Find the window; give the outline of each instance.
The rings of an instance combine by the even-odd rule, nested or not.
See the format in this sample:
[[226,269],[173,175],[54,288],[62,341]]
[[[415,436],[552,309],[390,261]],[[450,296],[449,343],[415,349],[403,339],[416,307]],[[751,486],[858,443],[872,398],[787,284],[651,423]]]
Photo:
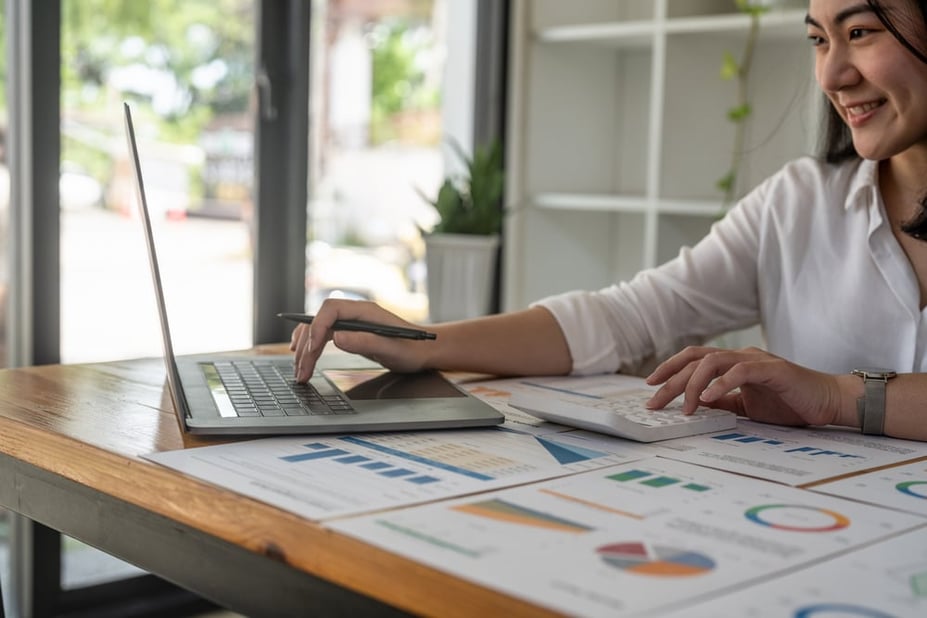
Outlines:
[[178,354],[250,347],[252,307],[250,223],[252,219],[254,38],[255,8],[253,0],[205,0],[113,3],[101,0],[62,0],[61,169],[61,362],[85,362],[158,355],[161,350],[146,257],[137,218],[134,186],[123,129],[122,101],[131,103],[175,343]]
[[[443,178],[445,140],[454,130],[454,108],[445,106],[448,54],[472,54],[471,41],[461,49],[448,49],[449,13],[456,11],[456,26],[462,27],[461,16],[473,15],[475,4],[437,0],[390,3],[327,0],[314,3],[313,15],[311,99],[309,226],[307,248],[307,310],[313,313],[327,296],[373,300],[408,319],[420,322],[429,319],[424,277],[422,229],[427,231],[436,221],[436,212],[427,200],[435,196]],[[471,136],[457,136],[465,144]]]
[[[0,227],[24,267],[21,272],[0,255],[0,287],[16,295],[25,335],[16,337],[15,363],[112,360],[161,353],[141,234],[128,198],[132,191],[122,125],[122,100],[132,103],[151,208],[157,213],[156,231],[173,329],[180,353],[247,347],[257,341],[280,341],[291,328],[272,317],[275,312],[311,302],[330,290],[361,290],[412,318],[424,315],[416,224],[427,226],[430,209],[417,191],[432,192],[442,175],[441,141],[448,133],[469,144],[467,121],[462,132],[448,129],[474,108],[467,98],[441,96],[443,68],[456,48],[445,41],[446,11],[475,12],[475,3],[411,0],[389,3],[395,10],[384,14],[378,2],[234,0],[58,0],[35,10],[29,0],[8,0],[0,8],[18,12],[2,30],[17,33],[17,50],[28,50],[16,65],[31,70],[31,80],[11,90],[10,115],[24,111],[18,137],[30,135],[31,172],[18,179],[30,195],[24,238]],[[66,539],[62,544],[38,526],[28,543],[41,573],[24,574],[17,563],[14,575],[31,577],[35,612],[62,612],[67,602],[59,590],[118,578],[138,571]],[[358,51],[365,53],[370,75],[355,67],[357,83],[325,81],[322,67],[333,57],[349,64]],[[367,269],[372,257],[379,262],[369,270],[392,282],[385,293],[369,279],[355,289],[351,278],[328,280],[328,272]],[[339,105],[335,117],[322,113],[369,77],[369,96],[352,99],[368,112]],[[355,190],[368,179],[391,175],[373,197]],[[311,109],[304,98],[310,76],[318,81]],[[473,41],[464,36],[464,65],[472,64]],[[345,203],[369,210],[339,219]],[[306,60],[310,34],[318,45],[311,64]],[[308,294],[301,284],[332,281]],[[0,198],[0,226],[5,223],[7,200]],[[367,128],[349,123],[369,113]],[[341,261],[324,258],[333,252],[354,257]],[[5,99],[0,96],[0,118],[6,127]],[[0,315],[0,347],[4,342],[5,316]],[[66,552],[60,562],[51,555],[62,546]],[[334,37],[326,46],[318,37],[325,32]],[[60,172],[59,183],[39,182]],[[458,21],[454,33],[471,32]],[[309,226],[294,224],[310,213]],[[24,588],[8,585],[11,595]]]

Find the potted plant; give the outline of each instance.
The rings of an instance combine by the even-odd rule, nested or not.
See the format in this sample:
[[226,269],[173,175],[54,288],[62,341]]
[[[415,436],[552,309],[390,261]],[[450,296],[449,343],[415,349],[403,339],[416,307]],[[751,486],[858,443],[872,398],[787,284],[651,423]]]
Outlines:
[[446,177],[435,199],[424,198],[436,208],[440,220],[430,232],[424,233],[425,248],[426,280],[429,304],[429,317],[432,322],[439,322],[463,319],[490,313],[503,215],[502,202],[504,187],[504,176],[501,145],[497,139],[488,145],[476,147],[471,158],[456,141],[448,140],[452,150],[465,166],[463,173]]

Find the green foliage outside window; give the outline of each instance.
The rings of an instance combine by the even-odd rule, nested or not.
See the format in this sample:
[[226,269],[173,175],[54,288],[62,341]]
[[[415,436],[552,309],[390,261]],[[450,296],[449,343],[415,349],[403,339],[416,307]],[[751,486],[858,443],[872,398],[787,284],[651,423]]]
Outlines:
[[429,84],[425,63],[432,41],[424,35],[427,30],[411,19],[397,19],[378,23],[373,30],[372,61],[373,65],[372,88],[371,139],[372,143],[382,143],[396,138],[392,120],[402,113],[426,110],[436,110],[440,105],[440,95],[436,84]]

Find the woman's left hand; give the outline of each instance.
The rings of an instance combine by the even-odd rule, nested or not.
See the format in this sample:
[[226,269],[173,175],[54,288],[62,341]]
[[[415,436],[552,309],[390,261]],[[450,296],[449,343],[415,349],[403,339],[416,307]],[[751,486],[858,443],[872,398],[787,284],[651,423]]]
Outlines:
[[656,409],[663,408],[680,394],[684,394],[683,412],[690,415],[701,405],[728,410],[757,421],[787,425],[823,425],[837,422],[840,416],[842,401],[839,382],[836,376],[807,369],[757,348],[735,350],[690,346],[664,362],[646,379],[650,385],[663,385],[649,401],[647,406]]

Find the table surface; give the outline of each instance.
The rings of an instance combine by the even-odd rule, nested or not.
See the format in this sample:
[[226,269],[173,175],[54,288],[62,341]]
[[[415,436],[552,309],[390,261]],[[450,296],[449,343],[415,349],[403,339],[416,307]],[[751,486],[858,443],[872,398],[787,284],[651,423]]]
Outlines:
[[[227,442],[182,433],[165,387],[163,363],[159,358],[92,364],[45,366],[0,370],[0,505],[136,564],[243,614],[284,614],[309,602],[330,612],[354,608],[386,614],[395,609],[419,614],[464,615],[553,615],[548,610],[465,581],[337,533],[285,511],[183,475],[141,458],[147,453]],[[247,592],[249,578],[264,578],[267,588],[263,595]],[[286,348],[266,345],[260,352],[279,353]]]

